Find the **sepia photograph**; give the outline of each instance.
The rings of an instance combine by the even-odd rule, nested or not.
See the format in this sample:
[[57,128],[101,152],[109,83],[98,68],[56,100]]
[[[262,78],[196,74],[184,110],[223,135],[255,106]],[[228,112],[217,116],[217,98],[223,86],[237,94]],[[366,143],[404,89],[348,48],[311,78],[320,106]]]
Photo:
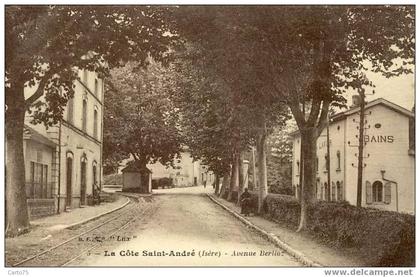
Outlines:
[[27,275],[37,268],[58,268],[54,276],[64,267],[83,268],[228,267],[245,268],[323,268],[319,276],[374,275],[412,276],[415,268],[415,192],[415,5],[306,4],[296,5],[234,4],[220,5],[164,4],[49,4],[3,4],[4,90],[4,268],[8,275]]

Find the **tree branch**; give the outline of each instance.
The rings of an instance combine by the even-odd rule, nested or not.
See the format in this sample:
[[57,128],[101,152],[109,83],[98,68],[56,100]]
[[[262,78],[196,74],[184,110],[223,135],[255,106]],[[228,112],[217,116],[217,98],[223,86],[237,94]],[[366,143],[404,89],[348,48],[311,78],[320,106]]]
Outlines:
[[27,108],[29,107],[44,94],[45,87],[50,79],[53,75],[50,69],[49,71],[45,73],[40,82],[37,89],[34,94],[32,94],[29,98],[25,100],[25,107]]
[[327,117],[329,110],[329,106],[331,102],[330,100],[324,100],[323,102],[321,114],[316,128],[317,128],[317,136],[319,136],[324,128],[325,128],[328,122],[327,121]]
[[294,117],[299,128],[300,129],[302,129],[304,126],[306,122],[301,110],[300,110],[298,102],[295,100],[289,102],[289,106]]
[[311,109],[308,120],[309,125],[313,126],[316,124],[316,120],[318,117],[321,105],[321,100],[318,98],[314,97],[312,102]]

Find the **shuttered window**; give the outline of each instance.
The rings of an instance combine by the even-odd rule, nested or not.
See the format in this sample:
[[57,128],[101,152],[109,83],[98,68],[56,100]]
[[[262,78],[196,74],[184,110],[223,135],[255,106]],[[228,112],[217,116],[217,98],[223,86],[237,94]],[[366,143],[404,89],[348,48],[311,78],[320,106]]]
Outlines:
[[94,134],[94,138],[98,138],[98,114],[97,110],[94,110],[94,128],[93,132]]
[[323,189],[323,200],[327,200],[328,190],[328,185],[325,181]]
[[384,203],[386,204],[390,204],[391,202],[391,193],[392,195],[391,186],[391,182],[390,184],[389,182],[385,184],[384,191]]
[[297,171],[296,169],[297,174],[300,174],[300,162],[298,161],[296,163],[297,167]]
[[87,101],[85,100],[83,100],[82,115],[82,127],[83,131],[85,131],[86,133],[87,127]]
[[337,201],[343,201],[344,199],[344,191],[343,182],[341,182],[337,181]]
[[341,170],[341,155],[340,151],[337,151],[337,170]]
[[372,186],[370,182],[368,181],[366,181],[366,204],[371,204],[372,202]]
[[336,185],[333,181],[332,184],[331,199],[332,201],[336,201]]
[[74,99],[72,98],[68,100],[68,109],[67,118],[68,122],[73,124],[74,112]]
[[27,198],[40,199],[51,198],[52,196],[51,187],[48,183],[48,165],[43,164],[35,162],[30,162],[30,175],[29,182],[26,183],[26,188]]

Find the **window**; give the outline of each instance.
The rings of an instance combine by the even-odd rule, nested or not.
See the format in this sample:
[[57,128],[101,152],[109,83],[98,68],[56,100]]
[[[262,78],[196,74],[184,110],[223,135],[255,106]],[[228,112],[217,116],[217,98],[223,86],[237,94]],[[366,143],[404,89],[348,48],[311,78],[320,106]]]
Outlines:
[[316,198],[318,199],[322,199],[322,195],[321,182],[318,177],[317,179],[316,177],[316,183],[315,190]]
[[36,162],[30,162],[30,179],[26,186],[27,197],[35,199],[43,199],[52,197],[51,188],[48,184],[48,165],[43,164]]
[[337,181],[337,201],[343,201],[344,199],[344,193],[343,186],[343,182],[341,182]]
[[69,123],[73,123],[74,111],[74,98],[72,98],[68,100],[68,106],[67,115],[67,119]]
[[329,200],[327,199],[328,193],[328,186],[327,182],[324,183],[323,192],[323,200]]
[[332,182],[331,196],[331,200],[334,201],[336,201],[336,186],[335,182]]
[[328,156],[326,153],[324,157],[325,161],[325,168],[324,166],[325,170],[328,170],[328,165],[327,167],[328,163]]
[[368,204],[377,203],[381,203],[390,204],[391,202],[392,193],[391,188],[391,183],[389,182],[384,185],[381,181],[376,181],[372,184],[370,184],[367,180],[366,185],[366,203]]
[[300,173],[300,164],[299,159],[298,161],[296,161],[297,170],[296,171],[298,176]]
[[95,78],[95,82],[94,91],[95,95],[98,96],[98,89],[99,87],[98,80],[99,79]]
[[372,186],[372,201],[375,202],[382,202],[383,200],[383,186],[382,182],[378,181],[375,181]]
[[82,110],[83,108],[82,115],[82,127],[83,131],[87,132],[86,131],[87,127],[87,101],[85,100],[83,100],[83,106]]
[[340,151],[337,151],[337,170],[341,170],[341,155]]
[[316,172],[320,171],[319,170],[319,159],[317,156],[316,161]]
[[96,109],[94,111],[94,131],[93,129],[94,137],[97,138],[98,138],[98,113]]
[[83,79],[82,80],[85,85],[87,85],[88,81],[88,71],[87,70],[83,70]]

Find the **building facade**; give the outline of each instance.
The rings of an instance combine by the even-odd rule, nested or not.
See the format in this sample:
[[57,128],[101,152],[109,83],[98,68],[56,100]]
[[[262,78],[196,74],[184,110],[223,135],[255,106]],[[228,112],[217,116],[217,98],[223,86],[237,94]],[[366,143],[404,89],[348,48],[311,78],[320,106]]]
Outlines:
[[175,168],[165,166],[159,163],[152,164],[148,164],[147,167],[151,170],[152,174],[152,179],[155,180],[162,178],[169,178],[173,180],[173,185],[176,187],[181,187],[202,185],[206,184],[211,186],[214,181],[214,174],[204,165],[202,165],[200,161],[194,161],[189,152],[184,150],[181,154],[181,158],[174,161]]
[[[414,143],[414,113],[384,99],[380,98],[366,104],[365,110],[364,153],[363,159],[362,206],[408,213],[414,213],[415,162]],[[331,183],[328,187],[328,176],[327,127],[323,130],[317,141],[317,159],[316,166],[317,170],[316,187],[317,199],[326,200],[329,188],[332,201],[346,200],[351,204],[356,205],[357,197],[357,183],[358,143],[360,108],[354,105],[349,110],[335,115],[330,119],[329,130],[329,143],[330,177]],[[293,132],[292,136],[293,140],[293,158],[292,181],[296,197],[299,191],[301,166],[300,159],[300,145],[301,141],[299,132]]]
[[[27,194],[33,186],[34,180],[41,180],[48,183],[51,191],[47,198],[54,204],[54,210],[58,212],[80,207],[92,203],[94,193],[99,192],[102,184],[102,143],[104,84],[102,79],[94,72],[84,71],[79,71],[79,79],[75,81],[74,97],[68,101],[63,114],[63,119],[57,124],[47,129],[41,124],[34,125],[30,123],[32,117],[28,114],[25,121],[27,128],[30,132],[38,134],[37,137],[43,137],[43,145],[37,144],[31,139],[25,139],[26,150],[25,159],[27,186]],[[42,153],[42,165],[48,173],[43,180],[33,176],[41,173],[33,173],[34,153]],[[44,195],[36,201],[42,202]],[[46,149],[46,141],[50,142]],[[34,164],[36,169],[41,166]]]

